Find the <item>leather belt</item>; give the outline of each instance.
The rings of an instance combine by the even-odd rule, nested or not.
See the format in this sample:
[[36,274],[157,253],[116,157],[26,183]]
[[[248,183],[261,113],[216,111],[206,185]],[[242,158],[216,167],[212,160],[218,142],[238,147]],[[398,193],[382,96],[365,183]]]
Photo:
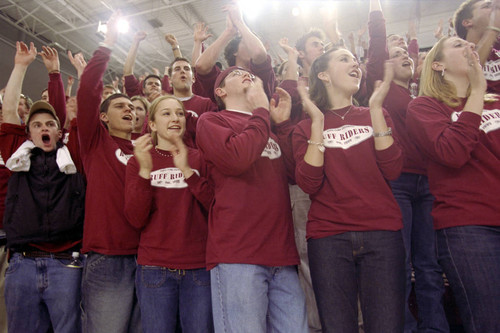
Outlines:
[[54,253],[38,250],[26,250],[28,251],[23,251],[19,252],[24,256],[22,257],[31,258],[50,258],[57,259],[69,260],[73,259],[71,253],[67,252],[60,252]]

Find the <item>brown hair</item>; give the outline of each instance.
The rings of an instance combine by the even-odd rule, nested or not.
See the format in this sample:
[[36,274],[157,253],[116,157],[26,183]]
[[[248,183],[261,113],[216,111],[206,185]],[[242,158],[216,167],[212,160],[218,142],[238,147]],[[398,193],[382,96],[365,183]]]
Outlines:
[[[308,39],[312,37],[316,37],[323,41],[325,40],[325,36],[324,32],[320,29],[316,28],[311,28],[308,32],[300,37],[297,41],[295,47],[298,51],[305,51],[305,47]],[[303,66],[302,61],[299,56],[297,60],[297,61],[300,66]]]
[[467,0],[461,4],[454,14],[453,20],[454,28],[458,36],[463,39],[466,39],[467,29],[462,25],[463,20],[472,18],[473,14],[473,6],[481,0]]
[[315,59],[311,66],[309,77],[309,91],[311,99],[317,107],[321,110],[326,110],[330,108],[330,103],[328,93],[323,81],[318,78],[318,74],[327,70],[329,61],[330,61],[332,53],[340,49],[334,47],[322,55]]

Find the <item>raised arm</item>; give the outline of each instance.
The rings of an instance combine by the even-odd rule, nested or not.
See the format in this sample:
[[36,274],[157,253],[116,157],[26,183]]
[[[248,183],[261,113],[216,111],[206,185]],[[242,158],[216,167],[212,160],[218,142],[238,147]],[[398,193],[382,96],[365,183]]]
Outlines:
[[21,124],[21,120],[17,112],[19,102],[23,83],[27,68],[36,59],[37,51],[32,42],[29,47],[23,42],[16,42],[16,53],[14,61],[14,69],[13,69],[5,90],[4,98],[2,107],[3,121],[4,123]]
[[42,46],[42,52],[39,53],[48,72],[49,76],[48,92],[49,94],[49,102],[54,108],[59,119],[61,124],[64,125],[66,120],[66,98],[63,81],[60,72],[60,65],[58,53],[56,49],[44,46]]
[[174,59],[178,58],[182,58],[182,53],[180,49],[179,44],[176,38],[173,34],[168,34],[166,35],[165,36],[165,40],[171,45],[174,56]]
[[73,56],[71,52],[71,51],[68,50],[68,56],[72,65],[74,66],[77,71],[77,78],[80,79],[83,72],[87,64],[82,53],[78,53]]
[[195,27],[193,36],[194,42],[192,53],[191,62],[191,64],[195,64],[202,53],[203,43],[205,40],[213,36],[212,34],[208,33],[208,26],[207,26],[203,23],[197,23]]
[[295,48],[290,46],[288,42],[288,40],[285,36],[285,38],[281,38],[279,42],[279,46],[287,53],[288,57],[288,64],[287,71],[283,78],[285,80],[292,80],[297,81],[299,76],[298,73],[298,64],[297,62],[299,53],[298,52]]
[[201,54],[196,62],[195,68],[198,74],[204,75],[210,73],[216,62],[219,56],[223,51],[226,45],[236,34],[236,29],[233,24],[228,14],[226,18],[226,28],[216,40]]
[[146,32],[142,31],[140,31],[135,34],[133,41],[126,58],[123,71],[123,75],[125,76],[129,75],[133,75],[135,64],[136,59],[139,46],[139,45],[147,36]]
[[476,49],[479,55],[480,60],[480,64],[483,66],[489,57],[489,56],[494,45],[498,38],[500,26],[500,0],[495,0],[491,2],[493,7],[491,13],[488,27],[477,44]]
[[380,0],[370,0],[370,9],[368,27],[369,35],[368,58],[366,66],[367,76],[366,83],[368,96],[370,96],[374,89],[375,81],[383,79],[384,73],[384,63],[389,57],[387,47],[385,19],[381,10]]
[[265,62],[267,58],[267,52],[265,47],[261,41],[248,27],[244,22],[242,16],[241,10],[238,5],[234,4],[230,4],[225,6],[223,10],[227,12],[233,24],[239,32],[242,38],[241,41],[246,48],[253,63],[257,65]]

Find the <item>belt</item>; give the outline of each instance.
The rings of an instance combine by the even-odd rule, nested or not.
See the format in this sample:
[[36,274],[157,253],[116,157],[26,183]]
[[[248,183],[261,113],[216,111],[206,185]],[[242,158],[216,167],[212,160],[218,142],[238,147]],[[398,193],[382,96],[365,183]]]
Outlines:
[[26,250],[28,251],[23,251],[19,252],[24,256],[22,257],[31,258],[49,258],[58,259],[69,260],[73,259],[72,254],[68,252],[60,252],[54,253],[38,250]]

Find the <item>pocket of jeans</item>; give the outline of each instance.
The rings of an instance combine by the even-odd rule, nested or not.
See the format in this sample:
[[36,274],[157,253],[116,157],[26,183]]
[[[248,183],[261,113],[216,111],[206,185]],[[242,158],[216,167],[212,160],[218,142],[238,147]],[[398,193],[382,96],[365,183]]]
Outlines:
[[107,256],[105,255],[100,254],[96,253],[92,253],[92,254],[88,256],[86,260],[87,262],[86,270],[92,271],[96,269],[101,264],[106,260]]
[[23,259],[22,255],[15,253],[11,258],[8,264],[8,266],[5,272],[5,275],[11,274],[15,272],[19,267],[21,264],[21,262]]
[[209,286],[210,284],[210,272],[203,269],[201,269],[199,270],[193,271],[192,274],[194,283],[199,286]]
[[147,288],[158,288],[162,286],[165,282],[167,278],[167,271],[164,267],[150,266],[141,266],[140,269],[141,284]]

